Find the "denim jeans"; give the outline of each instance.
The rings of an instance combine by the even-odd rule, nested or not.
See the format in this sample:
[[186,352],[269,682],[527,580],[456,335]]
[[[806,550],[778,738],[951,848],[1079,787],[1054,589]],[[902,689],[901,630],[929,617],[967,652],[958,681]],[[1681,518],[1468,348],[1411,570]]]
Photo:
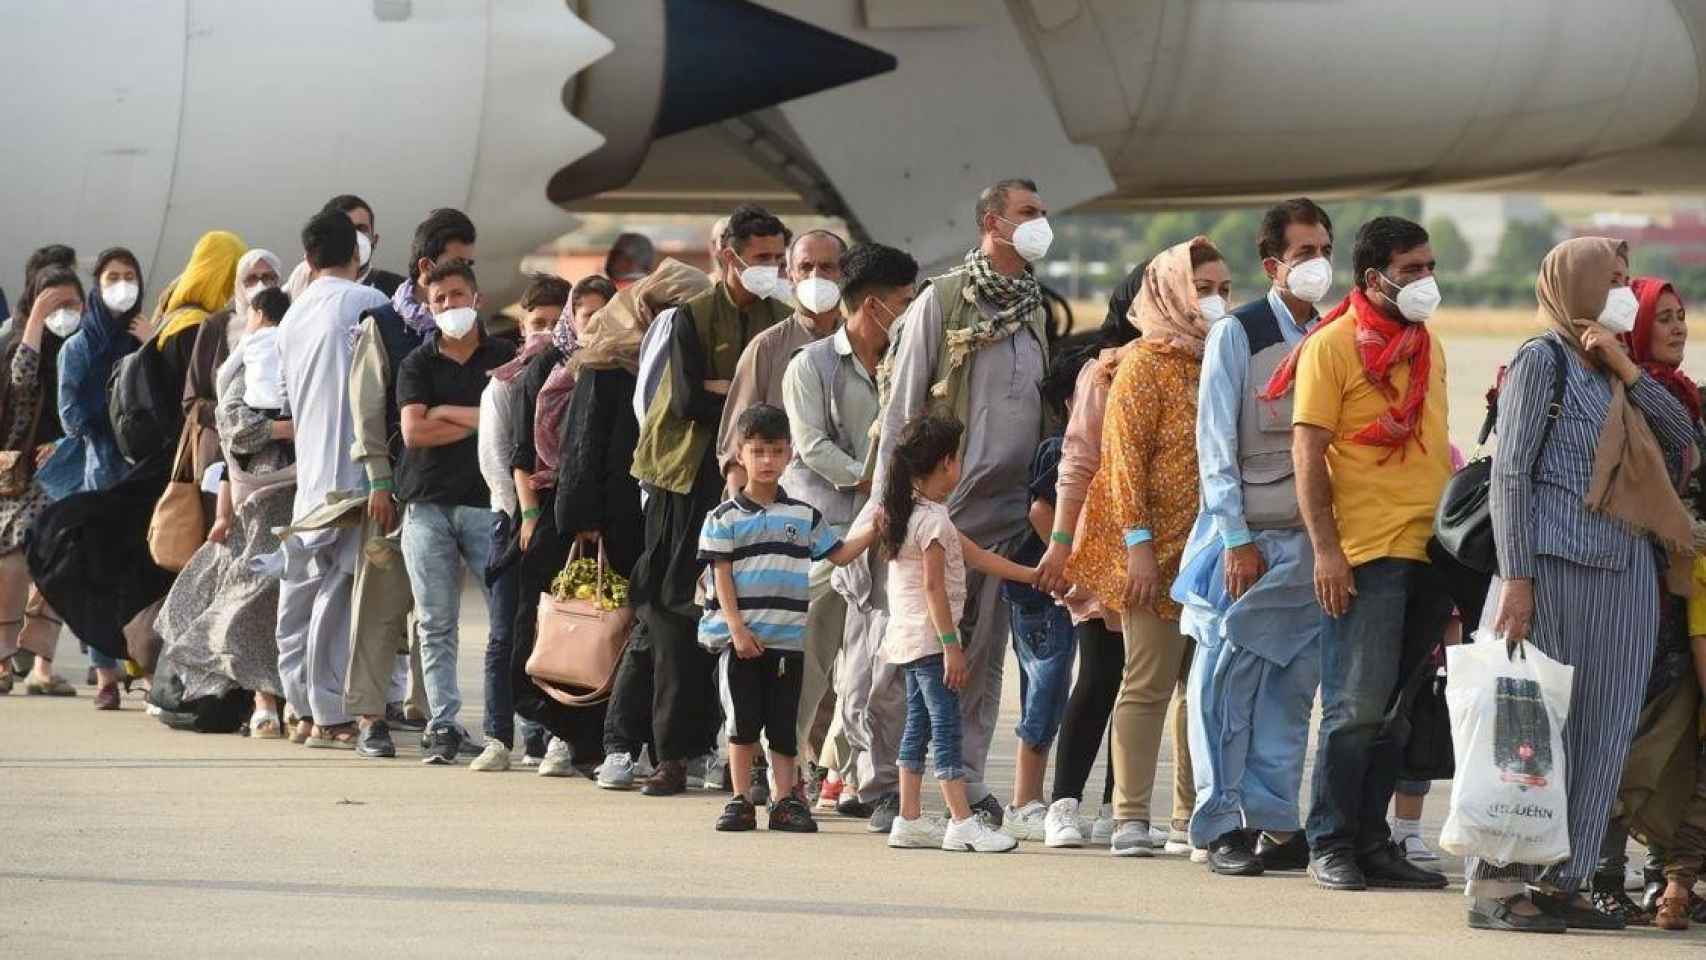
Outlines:
[[1045,750],[1052,745],[1063,719],[1071,685],[1076,639],[1070,615],[1066,609],[1053,603],[1036,605],[1009,603],[1013,643],[1022,678],[1021,717],[1014,733],[1028,748]]
[[959,694],[946,686],[944,678],[944,656],[939,654],[912,661],[903,666],[906,683],[906,720],[897,758],[897,767],[922,774],[927,747],[934,743],[935,776],[940,780],[964,779],[965,771],[961,759],[961,719]]
[[[486,587],[487,602],[490,613],[489,636],[484,663],[484,705],[483,734],[513,748],[515,744],[514,699],[511,671],[514,626],[519,600],[519,564],[511,564]],[[493,545],[503,544],[513,536],[511,518],[498,512],[493,522]]]
[[1310,848],[1318,856],[1340,851],[1364,857],[1391,841],[1386,812],[1401,771],[1402,745],[1381,743],[1382,727],[1403,679],[1442,639],[1453,606],[1429,564],[1409,559],[1381,558],[1358,566],[1352,570],[1356,592],[1345,615],[1329,619],[1322,635],[1321,721],[1317,745],[1311,807],[1306,826]]
[[[492,540],[493,512],[486,508],[410,502],[405,508],[401,540],[415,603],[423,679],[430,712],[429,729],[457,728],[461,701],[457,677],[458,625],[465,570],[483,573],[489,558]],[[488,620],[491,616],[491,597],[487,595]]]

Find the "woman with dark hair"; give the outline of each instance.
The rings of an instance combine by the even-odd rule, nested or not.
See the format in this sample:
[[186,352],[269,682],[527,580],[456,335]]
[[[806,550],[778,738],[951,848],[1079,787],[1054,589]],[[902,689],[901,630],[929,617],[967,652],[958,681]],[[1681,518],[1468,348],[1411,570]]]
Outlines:
[[74,272],[54,265],[36,274],[26,293],[30,305],[27,317],[14,331],[1,357],[8,375],[3,385],[4,403],[0,410],[0,437],[4,442],[0,463],[0,694],[10,693],[15,683],[9,660],[21,648],[33,653],[36,660],[24,685],[27,693],[60,696],[75,696],[75,688],[51,670],[61,624],[32,586],[22,547],[31,528],[52,500],[36,476],[36,469],[50,457],[53,444],[63,436],[51,399],[56,395],[56,371],[52,361],[65,337],[75,332],[81,316],[84,291]]
[[62,448],[70,452],[66,456],[81,466],[80,482],[73,490],[101,491],[119,480],[127,469],[108,417],[106,386],[115,363],[141,345],[134,333],[145,293],[140,263],[131,251],[121,247],[108,248],[97,257],[93,273],[96,286],[86,298],[81,327],[65,343],[58,357],[58,412],[66,435]]

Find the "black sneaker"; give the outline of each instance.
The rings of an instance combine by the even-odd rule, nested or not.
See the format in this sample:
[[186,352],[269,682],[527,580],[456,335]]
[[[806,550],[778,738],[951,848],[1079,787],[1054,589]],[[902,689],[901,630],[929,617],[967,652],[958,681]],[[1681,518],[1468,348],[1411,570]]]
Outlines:
[[890,792],[882,795],[876,803],[871,812],[867,828],[868,832],[887,835],[890,831],[899,811],[899,797],[897,792]]
[[436,729],[429,732],[428,745],[423,754],[422,763],[429,765],[453,765],[462,745],[462,737],[454,727]]
[[1003,806],[993,794],[989,794],[982,799],[970,805],[973,814],[984,820],[987,826],[993,830],[999,830],[1003,824],[1004,818]]
[[850,785],[845,788],[842,796],[836,805],[836,813],[842,816],[857,819],[869,819],[873,814],[875,808],[873,804],[867,803],[859,799],[855,790]]
[[770,798],[770,790],[767,767],[755,764],[750,771],[748,794],[754,806],[764,806],[769,804]]
[[426,721],[410,719],[402,702],[396,703],[388,703],[385,710],[385,719],[388,724],[399,729],[414,730],[425,730]]
[[744,797],[736,796],[727,803],[715,824],[715,830],[722,832],[737,832],[752,831],[757,829],[755,806]]
[[385,720],[375,720],[358,734],[355,751],[358,756],[366,758],[395,758],[396,748]]
[[818,832],[818,826],[809,809],[797,795],[790,794],[769,808],[767,830],[778,832],[813,833]]

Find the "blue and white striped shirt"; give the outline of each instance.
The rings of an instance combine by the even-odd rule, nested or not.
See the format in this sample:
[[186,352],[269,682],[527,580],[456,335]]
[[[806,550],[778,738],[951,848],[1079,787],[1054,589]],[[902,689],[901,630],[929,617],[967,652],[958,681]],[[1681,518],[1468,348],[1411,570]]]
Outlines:
[[768,649],[802,651],[806,632],[810,566],[836,550],[842,544],[834,529],[814,506],[788,497],[780,487],[772,504],[759,504],[741,493],[717,506],[705,517],[697,557],[707,565],[704,575],[705,608],[699,628],[699,644],[717,652],[731,643],[731,634],[716,595],[713,564],[721,559],[732,562],[732,577],[742,618],[753,635]]

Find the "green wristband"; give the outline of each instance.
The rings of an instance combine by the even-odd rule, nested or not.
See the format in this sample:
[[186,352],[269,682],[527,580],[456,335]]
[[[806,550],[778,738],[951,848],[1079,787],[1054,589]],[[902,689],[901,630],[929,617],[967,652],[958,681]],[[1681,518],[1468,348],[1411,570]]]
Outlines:
[[948,632],[940,635],[939,640],[944,647],[960,647],[960,642],[956,632]]
[[1073,542],[1073,535],[1067,531],[1053,531],[1050,535],[1051,542],[1058,544],[1071,546]]
[[369,481],[369,485],[370,491],[391,491],[393,488],[393,482],[392,478],[382,478]]
[[542,514],[542,507],[525,508],[521,514],[523,521],[533,520],[539,518]]

